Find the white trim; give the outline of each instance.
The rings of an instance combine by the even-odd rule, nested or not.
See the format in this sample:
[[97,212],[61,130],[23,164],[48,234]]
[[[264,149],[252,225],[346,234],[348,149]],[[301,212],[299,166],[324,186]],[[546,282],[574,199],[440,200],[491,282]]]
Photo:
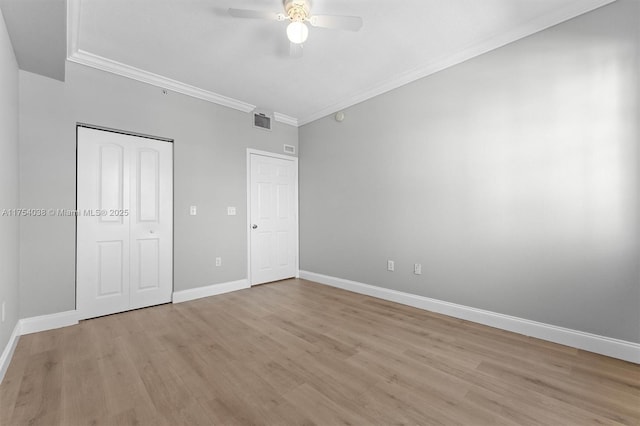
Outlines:
[[264,156],[276,158],[285,160],[294,161],[297,163],[298,157],[297,157],[290,155],[282,154],[266,151],[258,150],[250,148],[247,148],[247,159],[249,159],[251,154]]
[[498,36],[483,40],[456,53],[424,63],[414,69],[398,74],[387,80],[379,83],[368,89],[343,99],[337,102],[298,120],[298,126],[304,125],[382,94],[468,60],[516,41],[613,2],[617,0],[577,0],[566,7],[548,14],[539,17]]
[[[101,70],[175,92],[248,113],[253,111],[257,106],[184,83],[112,60],[77,48],[77,44],[70,35],[69,38],[68,49],[74,49],[67,59],[72,62]],[[274,120],[289,125],[296,127],[298,126],[298,119],[284,114],[274,112]],[[68,31],[72,34],[71,30]]]
[[172,300],[174,304],[207,297],[213,296],[249,288],[248,281],[249,280],[243,279],[237,281],[222,283],[191,289],[173,292]]
[[251,179],[251,159],[250,161],[252,149],[247,149],[246,160],[246,183],[247,187],[246,194],[247,199],[246,202],[246,221],[247,243],[247,281],[249,286],[251,286],[251,225]]
[[295,229],[296,233],[295,240],[295,264],[296,278],[299,278],[299,168],[298,157],[291,156],[253,149],[247,148],[246,166],[247,178],[247,203],[246,208],[247,228],[247,280],[250,287],[252,282],[251,277],[251,214],[251,155],[258,155],[276,158],[284,160],[293,161],[295,169],[295,194],[294,199],[295,207],[295,218],[296,222]]
[[69,56],[67,60],[80,64],[98,69],[145,83],[179,93],[245,112],[250,112],[256,109],[254,105],[221,95],[156,74],[134,67],[78,49]]
[[300,271],[300,278],[358,293],[462,319],[572,347],[640,364],[640,344],[607,337],[502,314],[407,293],[306,271]]
[[81,10],[81,0],[67,0],[67,57],[69,57],[78,50],[79,40],[79,33]]
[[78,324],[79,320],[79,316],[78,311],[72,310],[58,313],[34,317],[26,318],[20,320],[20,333],[23,335],[65,327]]
[[52,314],[40,316],[21,319],[16,323],[12,334],[4,350],[0,359],[0,383],[3,379],[14,352],[20,336],[38,332],[50,330],[78,324],[79,320],[79,316],[77,311],[73,310]]
[[[79,314],[77,310],[63,312],[22,319],[17,322],[7,344],[4,349],[0,358],[0,383],[1,383],[12,358],[20,336],[79,324]],[[173,293],[173,303],[178,303],[196,299],[230,292],[243,289],[249,288],[248,281],[245,279],[237,281],[212,285],[210,286],[176,292]]]
[[298,127],[298,119],[287,115],[276,112],[274,112],[274,117],[275,121],[276,121],[296,127]]
[[[617,0],[576,0],[565,8],[539,17],[511,31],[470,46],[457,53],[422,64],[412,70],[399,74],[364,91],[343,99],[301,119],[274,112],[275,121],[298,127],[334,113],[432,74],[523,38],[613,2]],[[67,0],[67,60],[105,71],[214,103],[250,113],[256,107],[245,102],[209,91],[127,65],[80,49],[79,44],[79,33],[81,14],[81,0]]]
[[12,333],[4,349],[0,358],[0,382],[1,384],[11,361],[20,336],[20,321],[17,321]]
[[[80,35],[81,5],[81,0],[68,0],[67,5],[67,60],[83,65],[118,75],[165,89],[245,112],[252,112],[257,106],[233,98],[222,95],[153,73],[80,49],[79,39]],[[298,119],[281,113],[274,112],[274,120],[294,127],[298,127]]]

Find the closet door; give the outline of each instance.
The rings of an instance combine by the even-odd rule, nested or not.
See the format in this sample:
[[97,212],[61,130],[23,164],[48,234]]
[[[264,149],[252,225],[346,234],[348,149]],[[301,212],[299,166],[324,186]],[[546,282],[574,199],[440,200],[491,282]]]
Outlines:
[[77,192],[77,263],[76,267],[77,309],[82,319],[100,316],[170,301],[172,288],[172,143],[83,127],[78,127]]
[[165,303],[171,301],[172,285],[172,173],[172,144],[140,138],[131,151],[131,180],[130,191],[131,195],[130,214],[130,258],[131,262],[130,275],[130,308],[133,309]]

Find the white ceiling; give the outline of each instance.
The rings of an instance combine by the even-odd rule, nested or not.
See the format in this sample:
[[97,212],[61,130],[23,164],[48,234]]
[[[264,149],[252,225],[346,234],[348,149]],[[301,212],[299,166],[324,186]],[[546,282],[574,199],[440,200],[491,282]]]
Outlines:
[[278,113],[275,119],[292,124],[303,124],[424,76],[611,2],[604,0],[313,0],[312,13],[362,16],[365,24],[359,33],[312,28],[301,59],[288,57],[289,46],[285,32],[286,23],[229,17],[226,11],[228,7],[282,11],[282,0],[69,0],[69,53],[72,60],[247,111],[256,106]]
[[66,0],[0,0],[0,6],[16,57],[20,69],[63,81],[65,77],[66,42]]

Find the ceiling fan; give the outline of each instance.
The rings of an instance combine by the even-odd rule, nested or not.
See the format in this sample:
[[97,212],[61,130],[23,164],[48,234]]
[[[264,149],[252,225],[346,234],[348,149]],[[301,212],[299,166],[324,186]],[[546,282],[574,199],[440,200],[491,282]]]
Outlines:
[[275,12],[255,10],[229,8],[228,12],[232,17],[243,18],[265,19],[283,22],[288,21],[286,32],[288,38],[291,43],[291,48],[290,52],[292,56],[301,56],[302,52],[302,46],[309,36],[309,30],[307,23],[314,27],[333,29],[340,29],[354,31],[359,31],[363,24],[362,17],[352,16],[324,15],[311,15],[311,0],[283,0],[284,12]]

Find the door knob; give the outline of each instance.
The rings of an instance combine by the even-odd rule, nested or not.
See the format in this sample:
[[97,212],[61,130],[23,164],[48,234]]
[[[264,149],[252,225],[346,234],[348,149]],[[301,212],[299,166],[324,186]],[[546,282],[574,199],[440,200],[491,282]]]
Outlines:
[[258,226],[255,224],[253,224],[252,227],[252,229],[257,229]]

